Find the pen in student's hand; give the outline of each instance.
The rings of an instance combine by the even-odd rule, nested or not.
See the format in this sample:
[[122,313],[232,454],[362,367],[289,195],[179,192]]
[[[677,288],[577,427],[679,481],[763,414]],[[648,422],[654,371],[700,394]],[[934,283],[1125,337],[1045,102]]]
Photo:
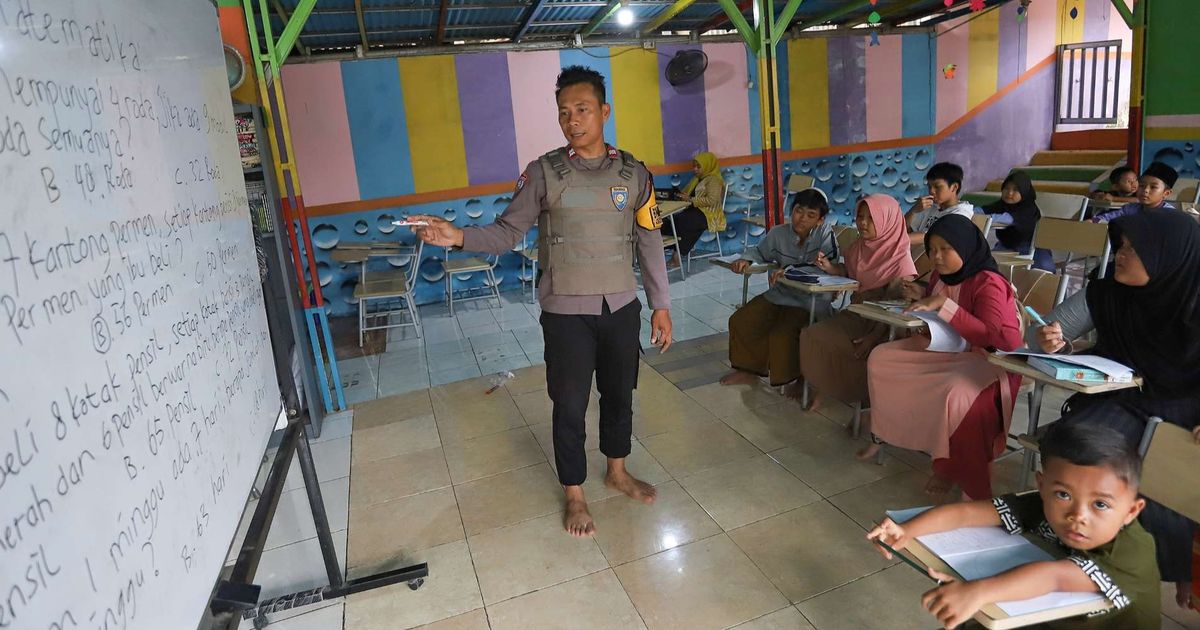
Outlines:
[[901,553],[879,539],[874,539],[871,541],[890,553],[915,569],[919,572],[936,581],[939,585],[943,584],[942,580],[935,578],[929,574],[928,569],[921,566]]
[[1025,310],[1033,319],[1037,323],[1041,326],[1046,326],[1050,325],[1030,306],[1024,306]]

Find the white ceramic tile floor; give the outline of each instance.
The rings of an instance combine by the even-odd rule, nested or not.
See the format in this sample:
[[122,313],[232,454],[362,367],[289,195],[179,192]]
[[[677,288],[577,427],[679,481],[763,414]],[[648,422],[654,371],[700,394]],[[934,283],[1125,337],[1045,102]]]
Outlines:
[[[353,404],[475,377],[544,363],[544,345],[539,323],[540,307],[521,291],[502,293],[501,306],[484,300],[455,305],[455,314],[451,318],[445,304],[420,306],[424,335],[419,340],[411,328],[390,331],[387,353],[338,361],[347,402]],[[728,318],[741,299],[742,277],[698,259],[685,280],[680,280],[678,274],[671,274],[672,315],[675,341],[682,341],[726,331]],[[638,291],[638,297],[643,305],[641,339],[642,346],[650,346],[650,311],[644,291]],[[751,279],[751,297],[767,287],[764,274]]]

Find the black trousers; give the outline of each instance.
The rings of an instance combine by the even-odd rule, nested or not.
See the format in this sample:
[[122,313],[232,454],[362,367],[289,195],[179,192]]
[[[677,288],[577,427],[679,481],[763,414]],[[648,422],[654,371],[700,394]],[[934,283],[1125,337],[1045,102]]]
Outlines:
[[631,445],[633,391],[637,383],[640,347],[640,301],[636,300],[612,313],[605,302],[602,315],[562,315],[543,311],[539,320],[543,328],[548,393],[553,403],[553,440],[556,466],[560,482],[564,486],[580,485],[586,480],[587,468],[585,453],[585,418],[589,401],[593,372],[600,396],[600,449],[608,458],[624,458],[630,453]]
[[[1192,397],[1168,399],[1155,398],[1133,388],[1105,394],[1090,395],[1074,394],[1064,405],[1062,421],[1088,422],[1110,427],[1122,433],[1135,448],[1141,441],[1148,419],[1154,415],[1191,431],[1200,421],[1200,399]],[[1139,518],[1143,526],[1155,538],[1157,559],[1162,580],[1169,582],[1185,582],[1193,580],[1191,556],[1194,537],[1197,525],[1186,517],[1148,498],[1147,503]]]
[[675,227],[673,232],[670,220],[664,221],[661,231],[665,235],[671,235],[679,237],[680,255],[686,257],[708,226],[707,219],[702,211],[693,206],[689,206],[673,216]]

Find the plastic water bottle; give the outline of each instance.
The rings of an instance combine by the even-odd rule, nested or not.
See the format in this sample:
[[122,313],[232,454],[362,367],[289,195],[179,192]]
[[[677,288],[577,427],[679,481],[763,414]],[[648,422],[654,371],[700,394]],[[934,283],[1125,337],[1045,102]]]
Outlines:
[[485,394],[489,395],[516,377],[511,371],[502,371],[495,374],[490,380],[491,386],[485,393]]

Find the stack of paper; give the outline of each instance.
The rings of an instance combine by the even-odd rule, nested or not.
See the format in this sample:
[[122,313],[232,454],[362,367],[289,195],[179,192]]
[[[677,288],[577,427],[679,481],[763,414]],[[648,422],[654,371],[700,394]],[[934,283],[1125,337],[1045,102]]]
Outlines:
[[907,314],[925,321],[930,334],[930,343],[926,350],[940,352],[967,352],[970,348],[970,344],[950,325],[933,312],[914,311]]
[[[1001,354],[1023,356],[1029,357],[1031,366],[1053,376],[1067,380],[1077,380],[1081,381],[1098,380],[1121,383],[1131,382],[1133,377],[1133,370],[1129,367],[1106,358],[1095,355],[1076,355],[1039,353],[1027,350],[1018,350]],[[1076,378],[1070,375],[1060,376],[1057,369],[1061,366],[1055,364],[1065,364],[1078,367],[1078,371],[1083,376]],[[1033,361],[1040,358],[1044,361]]]

